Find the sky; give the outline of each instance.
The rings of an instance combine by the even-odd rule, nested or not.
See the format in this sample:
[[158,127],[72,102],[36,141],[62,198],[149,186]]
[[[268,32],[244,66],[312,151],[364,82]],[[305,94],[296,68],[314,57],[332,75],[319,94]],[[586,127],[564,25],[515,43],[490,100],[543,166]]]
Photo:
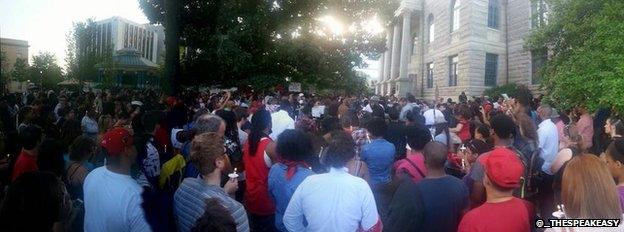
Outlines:
[[[137,23],[149,23],[139,6],[138,0],[0,0],[0,37],[23,40],[27,40],[30,46],[29,51],[29,59],[40,52],[50,52],[55,54],[61,67],[65,67],[66,43],[66,36],[70,31],[74,22],[79,22],[91,18],[98,20],[106,19],[115,16],[126,18]],[[368,67],[360,70],[375,79],[379,76],[378,70],[379,62],[367,59]]]
[[67,46],[66,43],[66,36],[72,28],[72,23],[83,21],[89,18],[95,18],[95,20],[107,19],[113,16],[120,16],[138,23],[147,23],[148,21],[140,8],[137,0],[0,0],[0,37],[24,40],[27,40],[30,46],[29,51],[30,58],[38,53],[47,51],[55,54],[62,68],[65,64],[64,60]]

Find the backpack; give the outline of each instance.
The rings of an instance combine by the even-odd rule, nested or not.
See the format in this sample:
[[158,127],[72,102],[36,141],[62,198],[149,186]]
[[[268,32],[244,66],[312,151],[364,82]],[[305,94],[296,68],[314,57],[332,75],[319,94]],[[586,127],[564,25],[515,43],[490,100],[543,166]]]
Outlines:
[[521,188],[515,192],[517,197],[524,199],[528,199],[533,198],[539,194],[539,188],[545,179],[547,174],[541,170],[544,160],[539,155],[539,150],[535,142],[522,139],[515,142],[513,146],[509,147],[520,159],[524,167],[524,173],[521,179]]

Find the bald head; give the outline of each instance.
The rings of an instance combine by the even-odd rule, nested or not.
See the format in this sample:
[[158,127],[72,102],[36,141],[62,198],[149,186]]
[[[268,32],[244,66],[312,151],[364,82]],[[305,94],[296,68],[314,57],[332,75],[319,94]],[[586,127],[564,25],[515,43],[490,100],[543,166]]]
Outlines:
[[431,141],[425,145],[423,152],[425,160],[425,163],[428,169],[432,168],[439,169],[443,169],[447,158],[448,151],[447,146],[439,142]]

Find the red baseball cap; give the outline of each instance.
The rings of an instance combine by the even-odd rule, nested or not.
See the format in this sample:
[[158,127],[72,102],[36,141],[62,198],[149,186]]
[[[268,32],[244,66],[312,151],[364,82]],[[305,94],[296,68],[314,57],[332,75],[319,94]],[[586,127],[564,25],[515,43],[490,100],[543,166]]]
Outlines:
[[101,142],[101,146],[106,150],[109,156],[115,156],[121,154],[127,146],[133,145],[133,138],[129,131],[122,127],[117,127],[112,129],[105,133]]
[[524,167],[519,157],[512,150],[505,148],[495,148],[489,155],[482,157],[484,158],[481,162],[489,179],[497,185],[504,188],[514,188],[519,187],[521,178],[524,172]]

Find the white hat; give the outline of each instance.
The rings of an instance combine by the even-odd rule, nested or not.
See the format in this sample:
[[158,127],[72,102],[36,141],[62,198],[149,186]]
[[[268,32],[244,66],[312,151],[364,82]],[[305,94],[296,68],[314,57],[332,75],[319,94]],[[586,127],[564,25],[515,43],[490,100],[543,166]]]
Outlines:
[[143,103],[140,101],[133,101],[132,100],[131,105],[139,106],[143,106]]
[[184,144],[177,139],[177,134],[182,131],[184,130],[182,129],[172,129],[171,134],[171,142],[174,148],[178,149],[182,149],[182,148]]

